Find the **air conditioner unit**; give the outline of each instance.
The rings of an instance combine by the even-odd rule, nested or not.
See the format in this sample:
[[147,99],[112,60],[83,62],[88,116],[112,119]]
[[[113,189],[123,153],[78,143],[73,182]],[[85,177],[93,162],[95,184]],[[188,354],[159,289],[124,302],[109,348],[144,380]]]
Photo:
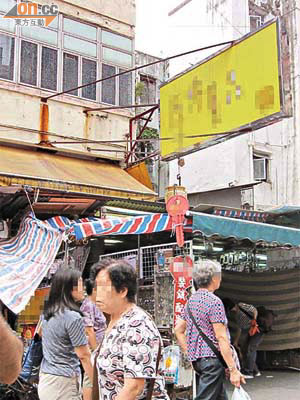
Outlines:
[[256,158],[258,159],[253,159],[254,178],[254,180],[266,180],[267,178],[267,159],[265,158]]

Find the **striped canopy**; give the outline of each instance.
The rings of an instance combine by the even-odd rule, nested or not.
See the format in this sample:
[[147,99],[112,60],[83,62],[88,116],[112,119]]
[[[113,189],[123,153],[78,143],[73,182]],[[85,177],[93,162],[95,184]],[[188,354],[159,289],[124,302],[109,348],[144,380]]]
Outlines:
[[17,235],[13,238],[9,240],[0,242],[0,300],[15,313],[21,312],[27,304],[52,264],[60,247],[63,237],[63,231],[57,229],[53,229],[49,224],[38,220],[28,215],[22,222]]
[[256,306],[263,306],[274,311],[277,316],[271,332],[265,335],[259,349],[268,351],[292,349],[300,348],[299,311],[300,269],[292,269],[272,272],[249,273],[249,274],[227,271],[223,272],[221,287],[215,294],[223,298],[230,298],[237,301],[255,305]]
[[155,233],[172,229],[172,221],[168,214],[146,214],[148,215],[120,218],[116,217],[104,219],[93,217],[86,218],[78,220],[71,220],[65,217],[58,216],[50,219],[46,222],[52,227],[58,229],[67,231],[75,236],[76,240],[78,240],[93,236],[110,235],[144,234],[151,233]]
[[98,219],[86,222],[81,221],[72,225],[72,230],[77,240],[87,237],[105,235],[116,235],[141,234],[154,233],[172,229],[172,221],[168,214],[153,214],[149,215],[145,215],[136,217],[124,218]]

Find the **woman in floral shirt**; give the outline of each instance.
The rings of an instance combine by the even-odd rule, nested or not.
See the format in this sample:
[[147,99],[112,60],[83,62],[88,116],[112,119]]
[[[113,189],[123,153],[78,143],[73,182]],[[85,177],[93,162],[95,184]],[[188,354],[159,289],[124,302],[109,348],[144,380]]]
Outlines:
[[110,321],[103,340],[97,361],[100,400],[125,400],[146,399],[151,379],[156,377],[152,399],[169,400],[168,396],[164,386],[164,380],[160,372],[156,375],[157,358],[161,341],[160,333],[149,315],[135,304],[135,299],[137,288],[136,274],[132,266],[123,260],[117,262],[113,261],[109,266],[97,265],[93,267],[92,276],[96,281],[97,291],[97,305],[104,312],[110,315]]

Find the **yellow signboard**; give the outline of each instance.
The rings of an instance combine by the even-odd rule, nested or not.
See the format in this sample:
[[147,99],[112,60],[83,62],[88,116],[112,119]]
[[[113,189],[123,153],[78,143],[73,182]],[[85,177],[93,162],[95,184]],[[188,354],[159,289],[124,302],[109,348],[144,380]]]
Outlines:
[[199,65],[162,86],[160,90],[161,130],[161,138],[173,138],[169,140],[161,140],[161,154],[166,159],[193,151],[209,139],[215,138],[214,134],[229,134],[233,131],[260,121],[260,127],[265,126],[269,117],[281,112],[281,98],[280,73],[278,39],[278,22],[274,21],[260,30],[235,43],[230,47],[204,61]]

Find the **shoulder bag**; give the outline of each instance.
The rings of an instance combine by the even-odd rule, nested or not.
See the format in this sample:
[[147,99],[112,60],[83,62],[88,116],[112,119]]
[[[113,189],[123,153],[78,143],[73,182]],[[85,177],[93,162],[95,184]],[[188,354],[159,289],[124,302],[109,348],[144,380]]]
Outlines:
[[[213,352],[222,364],[226,370],[228,367],[221,353],[214,344],[211,339],[209,339],[207,335],[204,334],[204,333],[199,326],[196,321],[189,306],[189,303],[187,303],[187,309],[189,316],[191,319],[194,325],[197,329],[200,335]],[[237,353],[236,352],[233,346],[230,346],[232,351],[232,356],[234,361],[237,368],[240,369],[240,364]]]
[[239,310],[245,315],[249,318],[250,324],[250,329],[249,327],[248,333],[250,336],[254,336],[255,334],[260,332],[260,330],[256,320],[254,319],[254,315],[251,315],[250,312],[249,312],[245,310],[241,307],[238,305]]

